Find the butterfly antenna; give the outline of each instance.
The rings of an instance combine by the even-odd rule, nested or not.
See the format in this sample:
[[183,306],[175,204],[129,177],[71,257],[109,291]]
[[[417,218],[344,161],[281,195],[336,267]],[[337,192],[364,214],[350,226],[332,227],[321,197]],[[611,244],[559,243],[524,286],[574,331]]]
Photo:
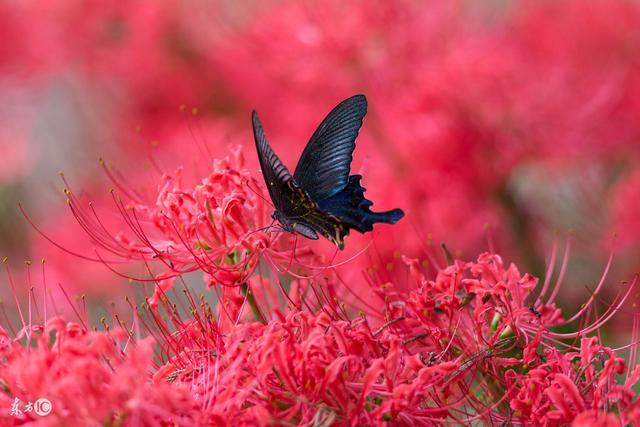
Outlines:
[[256,195],[273,207],[275,210],[275,207],[272,202],[273,201],[269,200],[257,191],[252,188],[249,182],[249,180],[247,177],[245,180],[245,183],[250,190]]

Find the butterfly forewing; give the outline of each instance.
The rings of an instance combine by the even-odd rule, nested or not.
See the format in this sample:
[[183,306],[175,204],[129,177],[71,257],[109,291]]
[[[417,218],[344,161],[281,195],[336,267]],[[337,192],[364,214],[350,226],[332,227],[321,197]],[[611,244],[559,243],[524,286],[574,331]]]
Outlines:
[[310,139],[301,156],[293,176],[297,184],[301,186],[313,200],[318,201],[325,199],[334,195],[345,188],[349,180],[350,166],[355,145],[355,141],[367,110],[367,102],[364,95],[356,95],[345,100],[336,106],[321,123]]
[[286,185],[292,180],[292,176],[286,167],[271,148],[266,138],[262,125],[256,112],[254,110],[252,117],[254,136],[261,168],[269,194],[277,211],[286,212],[290,206],[293,194],[290,185]]

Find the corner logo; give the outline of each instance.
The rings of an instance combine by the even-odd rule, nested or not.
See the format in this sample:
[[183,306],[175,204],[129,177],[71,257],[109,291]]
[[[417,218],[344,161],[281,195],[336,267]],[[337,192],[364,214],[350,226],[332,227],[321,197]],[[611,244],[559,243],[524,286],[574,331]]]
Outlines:
[[11,416],[21,416],[26,413],[34,412],[37,416],[43,417],[49,415],[52,411],[53,407],[51,401],[46,398],[40,398],[33,402],[29,401],[23,404],[16,396],[11,406],[10,413]]

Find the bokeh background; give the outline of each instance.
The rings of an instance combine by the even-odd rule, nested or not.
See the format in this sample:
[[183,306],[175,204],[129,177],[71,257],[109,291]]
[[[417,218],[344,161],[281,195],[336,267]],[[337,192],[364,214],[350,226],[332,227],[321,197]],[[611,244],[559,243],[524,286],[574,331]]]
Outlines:
[[[70,295],[83,295],[96,308],[136,291],[104,266],[69,256],[38,234],[16,207],[21,203],[32,221],[57,243],[80,253],[91,254],[95,245],[83,234],[66,206],[60,170],[81,200],[92,200],[108,226],[118,227],[118,216],[111,202],[110,183],[98,160],[103,157],[130,191],[136,191],[152,203],[162,172],[183,166],[185,178],[195,183],[205,176],[213,158],[229,155],[229,146],[242,146],[248,166],[259,176],[250,124],[250,110],[258,109],[274,149],[291,169],[320,119],[339,101],[358,92],[368,95],[369,109],[357,146],[352,170],[363,172],[367,194],[378,210],[402,207],[408,216],[394,227],[378,226],[372,238],[382,260],[404,254],[421,258],[430,247],[444,242],[455,255],[469,260],[491,247],[521,268],[543,278],[554,245],[572,244],[560,305],[570,308],[585,300],[598,283],[612,249],[615,261],[607,278],[610,292],[599,297],[606,307],[624,279],[630,281],[640,264],[640,3],[617,0],[587,1],[406,1],[382,2],[329,0],[320,2],[263,1],[66,1],[0,1],[0,166],[0,254],[7,256],[18,292],[26,295],[30,283],[23,260],[34,260],[30,270],[40,272],[40,259],[46,259],[46,275],[54,291],[59,282]],[[372,239],[369,235],[348,237],[353,254]],[[13,301],[3,277],[3,300]]]

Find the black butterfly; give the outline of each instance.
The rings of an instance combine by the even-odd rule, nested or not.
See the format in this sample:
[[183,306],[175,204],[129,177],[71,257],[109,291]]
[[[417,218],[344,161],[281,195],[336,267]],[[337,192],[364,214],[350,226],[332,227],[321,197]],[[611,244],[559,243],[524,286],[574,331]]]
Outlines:
[[317,239],[319,232],[343,250],[345,237],[352,228],[362,233],[372,230],[375,223],[381,222],[394,224],[405,215],[401,208],[378,213],[369,210],[373,203],[364,197],[365,188],[360,185],[361,175],[349,175],[355,141],[367,110],[367,103],[365,95],[356,95],[343,101],[330,112],[311,137],[301,156],[293,177],[269,145],[257,113],[253,111],[252,118],[255,141],[262,172],[271,198],[276,209],[272,215],[286,231],[300,234],[310,239]]

